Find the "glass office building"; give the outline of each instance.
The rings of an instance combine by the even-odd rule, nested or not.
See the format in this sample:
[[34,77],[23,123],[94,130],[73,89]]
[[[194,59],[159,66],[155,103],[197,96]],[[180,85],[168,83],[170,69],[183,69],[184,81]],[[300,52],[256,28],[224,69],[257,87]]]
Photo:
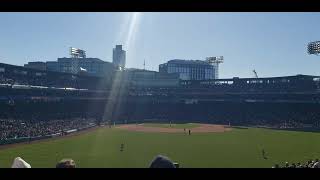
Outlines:
[[214,66],[206,61],[198,60],[187,60],[173,59],[175,60],[171,60],[166,63],[162,64],[159,65],[159,72],[166,73],[178,73],[181,80],[206,80],[215,79],[215,66]]

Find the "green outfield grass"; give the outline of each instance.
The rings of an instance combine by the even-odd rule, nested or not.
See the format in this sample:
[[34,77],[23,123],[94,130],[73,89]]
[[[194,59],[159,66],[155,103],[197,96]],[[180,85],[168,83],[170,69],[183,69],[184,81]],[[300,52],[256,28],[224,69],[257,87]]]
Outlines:
[[[23,158],[34,167],[54,167],[56,163],[63,158],[71,158],[75,160],[78,167],[147,167],[155,155],[160,154],[169,156],[172,160],[180,163],[181,167],[271,167],[274,163],[306,161],[310,158],[320,158],[320,133],[298,132],[273,130],[252,128],[246,129],[233,129],[232,131],[223,133],[203,133],[188,135],[177,133],[152,133],[130,132],[125,130],[101,128],[96,130],[82,135],[31,144],[27,144],[7,149],[0,150],[0,167],[10,167],[14,157],[19,156]],[[261,150],[264,148],[269,158],[264,161]],[[124,151],[120,152],[120,143],[125,143]]]
[[143,126],[150,127],[157,127],[166,128],[170,128],[185,129],[183,128],[189,129],[194,128],[199,126],[200,125],[195,123],[179,124],[171,124],[171,127],[170,124],[165,124],[164,122],[164,124],[148,123],[144,123]]

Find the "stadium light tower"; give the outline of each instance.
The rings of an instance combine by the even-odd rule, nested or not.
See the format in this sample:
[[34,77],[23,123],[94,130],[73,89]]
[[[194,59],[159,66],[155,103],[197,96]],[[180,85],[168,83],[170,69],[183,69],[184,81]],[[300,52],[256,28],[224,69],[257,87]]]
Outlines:
[[206,60],[209,64],[213,65],[215,70],[214,69],[215,77],[213,78],[218,79],[219,77],[219,64],[224,62],[224,60],[223,56],[218,56],[220,57],[207,57]]
[[80,67],[79,66],[79,58],[86,58],[86,52],[84,50],[76,48],[70,47],[70,50],[69,48],[70,55],[72,59],[72,65],[71,72],[75,74],[76,74],[80,71],[81,71]]
[[320,41],[313,41],[315,42],[310,42],[307,47],[308,54],[313,55],[311,54],[319,56],[320,52]]
[[86,52],[84,50],[76,48],[70,47],[70,54],[71,58],[86,58]]

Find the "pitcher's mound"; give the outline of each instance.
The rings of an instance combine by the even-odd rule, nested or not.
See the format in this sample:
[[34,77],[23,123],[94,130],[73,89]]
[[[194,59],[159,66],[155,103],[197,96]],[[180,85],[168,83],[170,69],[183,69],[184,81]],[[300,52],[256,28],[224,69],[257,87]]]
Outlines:
[[[131,131],[144,132],[154,132],[173,133],[184,133],[184,129],[171,128],[153,127],[148,127],[141,125],[130,124],[128,125],[121,125],[116,127],[116,128],[123,129]],[[230,131],[231,129],[230,127],[222,125],[204,124],[199,124],[199,126],[194,128],[187,128],[186,129],[187,132],[190,129],[192,133],[203,133],[214,132],[216,133]]]

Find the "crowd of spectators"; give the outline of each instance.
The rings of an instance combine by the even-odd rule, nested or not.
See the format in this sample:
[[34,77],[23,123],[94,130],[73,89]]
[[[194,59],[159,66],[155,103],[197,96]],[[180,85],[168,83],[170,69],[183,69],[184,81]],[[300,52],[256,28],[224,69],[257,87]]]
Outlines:
[[50,135],[67,131],[73,129],[78,129],[87,127],[91,126],[95,124],[96,120],[91,118],[88,119],[84,118],[75,118],[73,119],[61,119],[55,120],[33,121],[26,121],[14,119],[0,119],[0,140],[4,140],[13,138],[30,137],[36,137]]
[[303,163],[297,162],[299,163],[291,163],[291,164],[287,162],[285,162],[283,166],[279,165],[280,164],[276,164],[271,168],[320,168],[320,164],[319,159],[314,159],[316,160],[308,160],[307,162]]
[[13,84],[14,82],[14,80],[9,78],[7,78],[0,74],[0,84]]

